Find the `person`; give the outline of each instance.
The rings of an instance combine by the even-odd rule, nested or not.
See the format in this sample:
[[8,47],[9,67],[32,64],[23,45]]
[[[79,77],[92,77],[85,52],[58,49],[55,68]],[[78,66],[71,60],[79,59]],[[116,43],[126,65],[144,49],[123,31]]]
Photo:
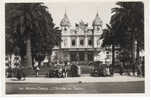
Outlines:
[[16,77],[19,81],[21,77],[20,68],[20,61],[18,56],[15,56],[13,61],[14,65],[14,69],[13,67],[12,69],[14,76],[15,77]]
[[78,69],[77,74],[79,77],[81,74],[81,69],[79,65],[77,65],[77,71]]
[[24,70],[23,66],[21,70],[22,72],[23,81],[24,80],[26,80],[26,75],[24,71]]
[[64,64],[62,68],[62,70],[63,78],[67,77],[67,62],[64,62]]
[[34,67],[36,75],[37,78],[39,75],[40,68],[39,68],[37,60],[36,62],[35,60]]
[[16,56],[14,59],[14,65],[17,69],[19,67],[20,63],[19,57]]
[[16,73],[16,77],[19,81],[20,80],[23,78],[24,81],[25,79],[25,74],[23,70],[23,67],[19,66],[18,68],[17,66]]
[[123,74],[124,70],[123,72],[124,68],[123,62],[120,62],[120,66],[119,64],[120,70],[120,75],[124,75]]
[[144,69],[144,58],[142,61],[142,76],[144,77],[145,76]]
[[110,71],[109,66],[110,68],[109,63],[107,63],[106,70],[106,75],[109,76],[110,76]]
[[9,66],[6,70],[6,77],[8,78],[12,77],[12,68]]
[[77,75],[77,67],[74,62],[71,66],[71,75],[72,77],[76,77]]
[[110,76],[113,76],[114,72],[112,64],[109,65]]
[[7,78],[12,77],[12,69],[10,65],[10,62],[7,56],[5,60],[6,70],[6,76]]
[[142,77],[142,65],[141,61],[138,61],[136,65],[137,71],[137,75],[138,77]]
[[59,79],[60,78],[63,77],[63,67],[62,62],[59,62],[57,75]]

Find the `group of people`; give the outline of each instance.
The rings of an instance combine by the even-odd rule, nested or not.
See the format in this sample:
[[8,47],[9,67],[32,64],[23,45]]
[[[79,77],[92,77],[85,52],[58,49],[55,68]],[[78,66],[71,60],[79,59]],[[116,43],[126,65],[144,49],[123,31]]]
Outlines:
[[69,62],[65,62],[61,63],[54,63],[50,69],[48,73],[48,77],[58,77],[58,78],[73,77],[80,76],[81,73],[80,66],[78,66],[78,65],[74,63],[70,64]]
[[124,62],[121,62],[119,66],[120,66],[119,70],[120,68],[120,75],[123,75],[124,71],[129,75],[131,75],[130,72],[132,72],[133,76],[144,77],[144,60],[136,60],[136,62],[132,64]]
[[[48,72],[48,77],[63,77],[61,78],[70,77],[76,77],[80,76],[81,72],[81,70],[80,66],[76,63],[62,62],[63,63],[57,62],[55,63],[53,63],[51,67],[50,65],[50,70]],[[21,64],[21,60],[20,57],[16,56],[14,59],[13,63],[13,67],[12,68],[11,62],[8,58],[7,56],[6,59],[6,77],[16,77],[18,80],[25,79],[26,75],[25,74],[24,68]],[[141,77],[144,76],[144,62],[138,60],[137,62],[130,66],[131,65],[126,63],[120,62],[119,67],[117,69],[120,71],[117,71],[121,74],[119,75],[123,75],[126,71],[129,76],[131,72],[134,74],[136,73],[136,75]],[[94,64],[91,70],[91,75],[94,76],[112,76],[116,69],[116,66],[113,67],[111,64],[103,64],[101,63],[97,64],[98,63]],[[39,76],[40,66],[38,62],[36,61],[34,61],[33,69],[35,73],[36,78],[37,77]],[[128,70],[132,70],[130,71]]]
[[11,60],[8,59],[8,57],[6,57],[6,77],[9,77],[7,78],[11,77],[15,77],[19,80],[21,80],[23,78],[24,81],[26,76],[23,68],[23,66],[21,64],[21,60],[19,56],[15,56],[13,61],[13,65],[12,67]]
[[91,66],[90,64],[91,68],[91,76],[112,76],[113,74],[113,69],[111,65],[109,64],[104,64],[100,62],[94,62]]
[[119,73],[120,75],[124,75],[126,74],[130,76],[133,75],[133,76],[144,77],[144,60],[136,60],[136,62],[132,64],[129,62],[119,62],[119,63],[114,65],[110,64],[102,64],[104,63],[97,61],[99,62],[94,62],[92,67],[91,65],[91,75],[94,76],[111,76],[115,73]]

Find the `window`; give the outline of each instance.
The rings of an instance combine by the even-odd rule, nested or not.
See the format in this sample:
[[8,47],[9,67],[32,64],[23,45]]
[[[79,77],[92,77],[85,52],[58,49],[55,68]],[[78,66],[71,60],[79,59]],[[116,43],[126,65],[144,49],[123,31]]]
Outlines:
[[83,46],[84,44],[84,39],[80,39],[80,45]]
[[89,61],[93,61],[93,53],[89,52],[88,55],[88,59]]
[[77,61],[76,56],[77,58],[76,52],[71,52],[70,57],[71,57],[71,61]]
[[107,54],[109,54],[108,50],[106,53]]
[[65,26],[64,31],[67,31],[67,28]]
[[88,45],[91,46],[92,46],[92,38],[90,38],[92,37],[88,38]]
[[72,46],[75,46],[76,44],[76,40],[74,39],[72,39]]
[[84,52],[80,52],[79,55],[79,59],[80,61],[84,61]]

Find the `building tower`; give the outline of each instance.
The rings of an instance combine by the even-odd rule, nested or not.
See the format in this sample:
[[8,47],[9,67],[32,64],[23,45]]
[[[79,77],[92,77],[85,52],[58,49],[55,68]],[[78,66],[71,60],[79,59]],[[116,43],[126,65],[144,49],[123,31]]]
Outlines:
[[[100,37],[102,33],[102,21],[98,13],[98,11],[96,15],[96,16],[92,23],[93,29],[92,28],[93,42],[93,48],[99,48],[101,47],[101,42]],[[95,49],[94,50],[94,60],[96,60],[96,58],[98,55],[100,51],[98,51]]]
[[66,11],[64,15],[64,16],[60,23],[61,29],[63,31],[69,31],[71,24],[69,19],[66,13]]
[[94,19],[92,24],[94,31],[94,32],[98,32],[102,30],[102,21],[98,13],[98,11],[95,18],[96,19]]

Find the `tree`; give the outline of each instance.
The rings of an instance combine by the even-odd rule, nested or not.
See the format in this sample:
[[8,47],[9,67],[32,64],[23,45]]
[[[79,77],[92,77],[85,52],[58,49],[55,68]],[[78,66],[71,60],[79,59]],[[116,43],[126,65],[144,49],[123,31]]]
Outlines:
[[[112,58],[114,62],[114,45],[120,45],[120,48],[123,49],[124,52],[130,51],[131,52],[126,54],[128,54],[127,57],[131,56],[131,64],[133,67],[134,70],[135,68],[134,64],[136,59],[135,60],[135,53],[137,50],[137,56],[136,58],[139,58],[139,51],[144,49],[144,6],[142,2],[117,2],[118,7],[113,8],[112,11],[113,16],[112,14],[110,21],[110,25],[111,26],[107,25],[107,29],[104,29],[103,32],[102,39],[103,37],[103,42],[102,46],[111,45],[112,45],[112,54],[113,52]],[[135,43],[137,40],[137,49],[135,52]],[[124,54],[122,57],[126,57]],[[126,59],[128,58],[124,58],[122,59]]]
[[[131,63],[133,67],[135,67],[134,65],[136,58],[139,58],[139,51],[144,49],[144,4],[141,2],[119,2],[116,4],[120,7],[116,7],[112,9],[112,13],[114,13],[111,18],[111,22],[110,22],[112,27],[115,27],[115,31],[118,37],[119,36],[122,38],[119,38],[119,43],[122,48],[126,49],[131,51]],[[135,42],[137,42],[137,49],[136,51],[135,48]],[[137,51],[137,57],[135,57],[135,52]]]
[[112,47],[112,66],[116,65],[115,64],[115,46],[119,45],[118,44],[116,35],[113,28],[111,28],[113,27],[107,24],[106,25],[107,28],[103,30],[103,35],[102,33],[101,39],[103,39],[103,42],[101,46],[104,48],[108,47]]
[[[51,51],[54,45],[60,42],[60,32],[58,28],[56,28],[53,22],[53,20],[50,13],[48,11],[46,6],[45,6],[41,3],[8,3],[5,5],[6,19],[6,43],[10,38],[13,40],[11,44],[15,46],[11,48],[18,47],[19,49],[19,53],[23,61],[25,62],[27,61],[26,66],[31,67],[32,67],[32,57],[30,56],[36,57],[33,55],[47,53],[51,54]],[[25,60],[24,61],[24,57],[26,54],[27,60]],[[10,46],[8,43],[5,45]],[[9,49],[7,48],[6,48],[7,50]]]

